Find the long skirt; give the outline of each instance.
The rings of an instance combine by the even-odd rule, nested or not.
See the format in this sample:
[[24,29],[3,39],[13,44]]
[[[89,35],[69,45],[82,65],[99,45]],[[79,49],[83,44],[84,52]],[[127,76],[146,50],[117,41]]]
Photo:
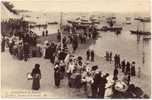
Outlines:
[[91,85],[92,84],[88,83],[86,85],[86,93],[88,97],[92,97],[92,90]]
[[98,93],[99,97],[100,98],[104,98],[105,92],[105,86],[101,86],[99,89],[99,95]]
[[32,89],[35,90],[39,90],[40,86],[40,82],[39,78],[34,78],[33,80]]
[[136,76],[135,68],[131,68],[131,74],[132,76]]
[[55,86],[59,87],[60,83],[60,73],[58,72],[53,73],[55,74],[54,77],[55,82]]

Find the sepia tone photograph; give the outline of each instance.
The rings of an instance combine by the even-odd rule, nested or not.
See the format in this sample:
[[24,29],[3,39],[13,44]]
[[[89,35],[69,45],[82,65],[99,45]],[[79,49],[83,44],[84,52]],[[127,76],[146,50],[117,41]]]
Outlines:
[[1,55],[1,98],[20,98],[53,99],[91,99],[89,98],[98,99],[151,99],[151,23],[150,0],[2,0],[0,4],[1,6]]

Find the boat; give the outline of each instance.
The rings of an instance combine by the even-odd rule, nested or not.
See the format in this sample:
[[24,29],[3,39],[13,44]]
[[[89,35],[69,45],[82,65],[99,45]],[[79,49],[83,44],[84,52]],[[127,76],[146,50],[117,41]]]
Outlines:
[[57,24],[59,23],[55,21],[53,22],[49,22],[47,23],[53,25],[51,24],[55,25],[53,24]]
[[150,17],[143,17],[145,18],[140,17],[136,17],[135,19],[134,17],[134,20],[138,20],[142,22],[150,22],[151,21]]
[[151,36],[146,36],[148,37],[143,37],[143,40],[147,41],[151,39]]
[[126,23],[124,24],[130,25],[131,23],[131,17],[126,17]]
[[135,31],[131,30],[131,32],[130,30],[131,34],[144,35],[151,35],[151,32],[138,31]]
[[122,28],[123,27],[110,27],[104,26],[99,30],[104,31],[118,32],[121,32]]

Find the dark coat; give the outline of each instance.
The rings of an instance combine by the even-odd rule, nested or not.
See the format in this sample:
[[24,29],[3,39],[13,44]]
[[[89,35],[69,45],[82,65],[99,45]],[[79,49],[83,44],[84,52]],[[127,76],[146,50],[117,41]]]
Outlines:
[[54,74],[55,86],[59,87],[60,83],[60,72],[59,68],[54,68]]
[[118,74],[118,70],[116,68],[114,71],[113,80],[118,80],[118,76],[117,78]]
[[125,61],[123,61],[121,62],[122,72],[125,72]]
[[38,90],[40,88],[40,84],[41,72],[39,68],[34,68],[32,71],[31,76],[32,74],[33,80],[32,89],[34,90]]
[[131,76],[136,76],[135,66],[132,66],[131,69]]
[[130,72],[130,63],[127,63],[126,67],[125,74],[129,74]]
[[105,88],[107,81],[106,77],[101,77],[100,81],[99,90],[98,97],[100,98],[104,98],[105,92]]

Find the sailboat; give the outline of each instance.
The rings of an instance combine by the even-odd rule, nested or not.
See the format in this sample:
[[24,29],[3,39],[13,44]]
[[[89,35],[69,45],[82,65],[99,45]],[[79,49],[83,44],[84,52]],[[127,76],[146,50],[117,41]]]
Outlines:
[[137,26],[137,30],[136,31],[132,30],[130,30],[131,34],[144,35],[151,35],[151,32],[144,31],[144,23],[147,22],[151,21],[146,18],[141,18],[139,17],[134,19],[137,20],[143,23],[143,31],[139,31]]

